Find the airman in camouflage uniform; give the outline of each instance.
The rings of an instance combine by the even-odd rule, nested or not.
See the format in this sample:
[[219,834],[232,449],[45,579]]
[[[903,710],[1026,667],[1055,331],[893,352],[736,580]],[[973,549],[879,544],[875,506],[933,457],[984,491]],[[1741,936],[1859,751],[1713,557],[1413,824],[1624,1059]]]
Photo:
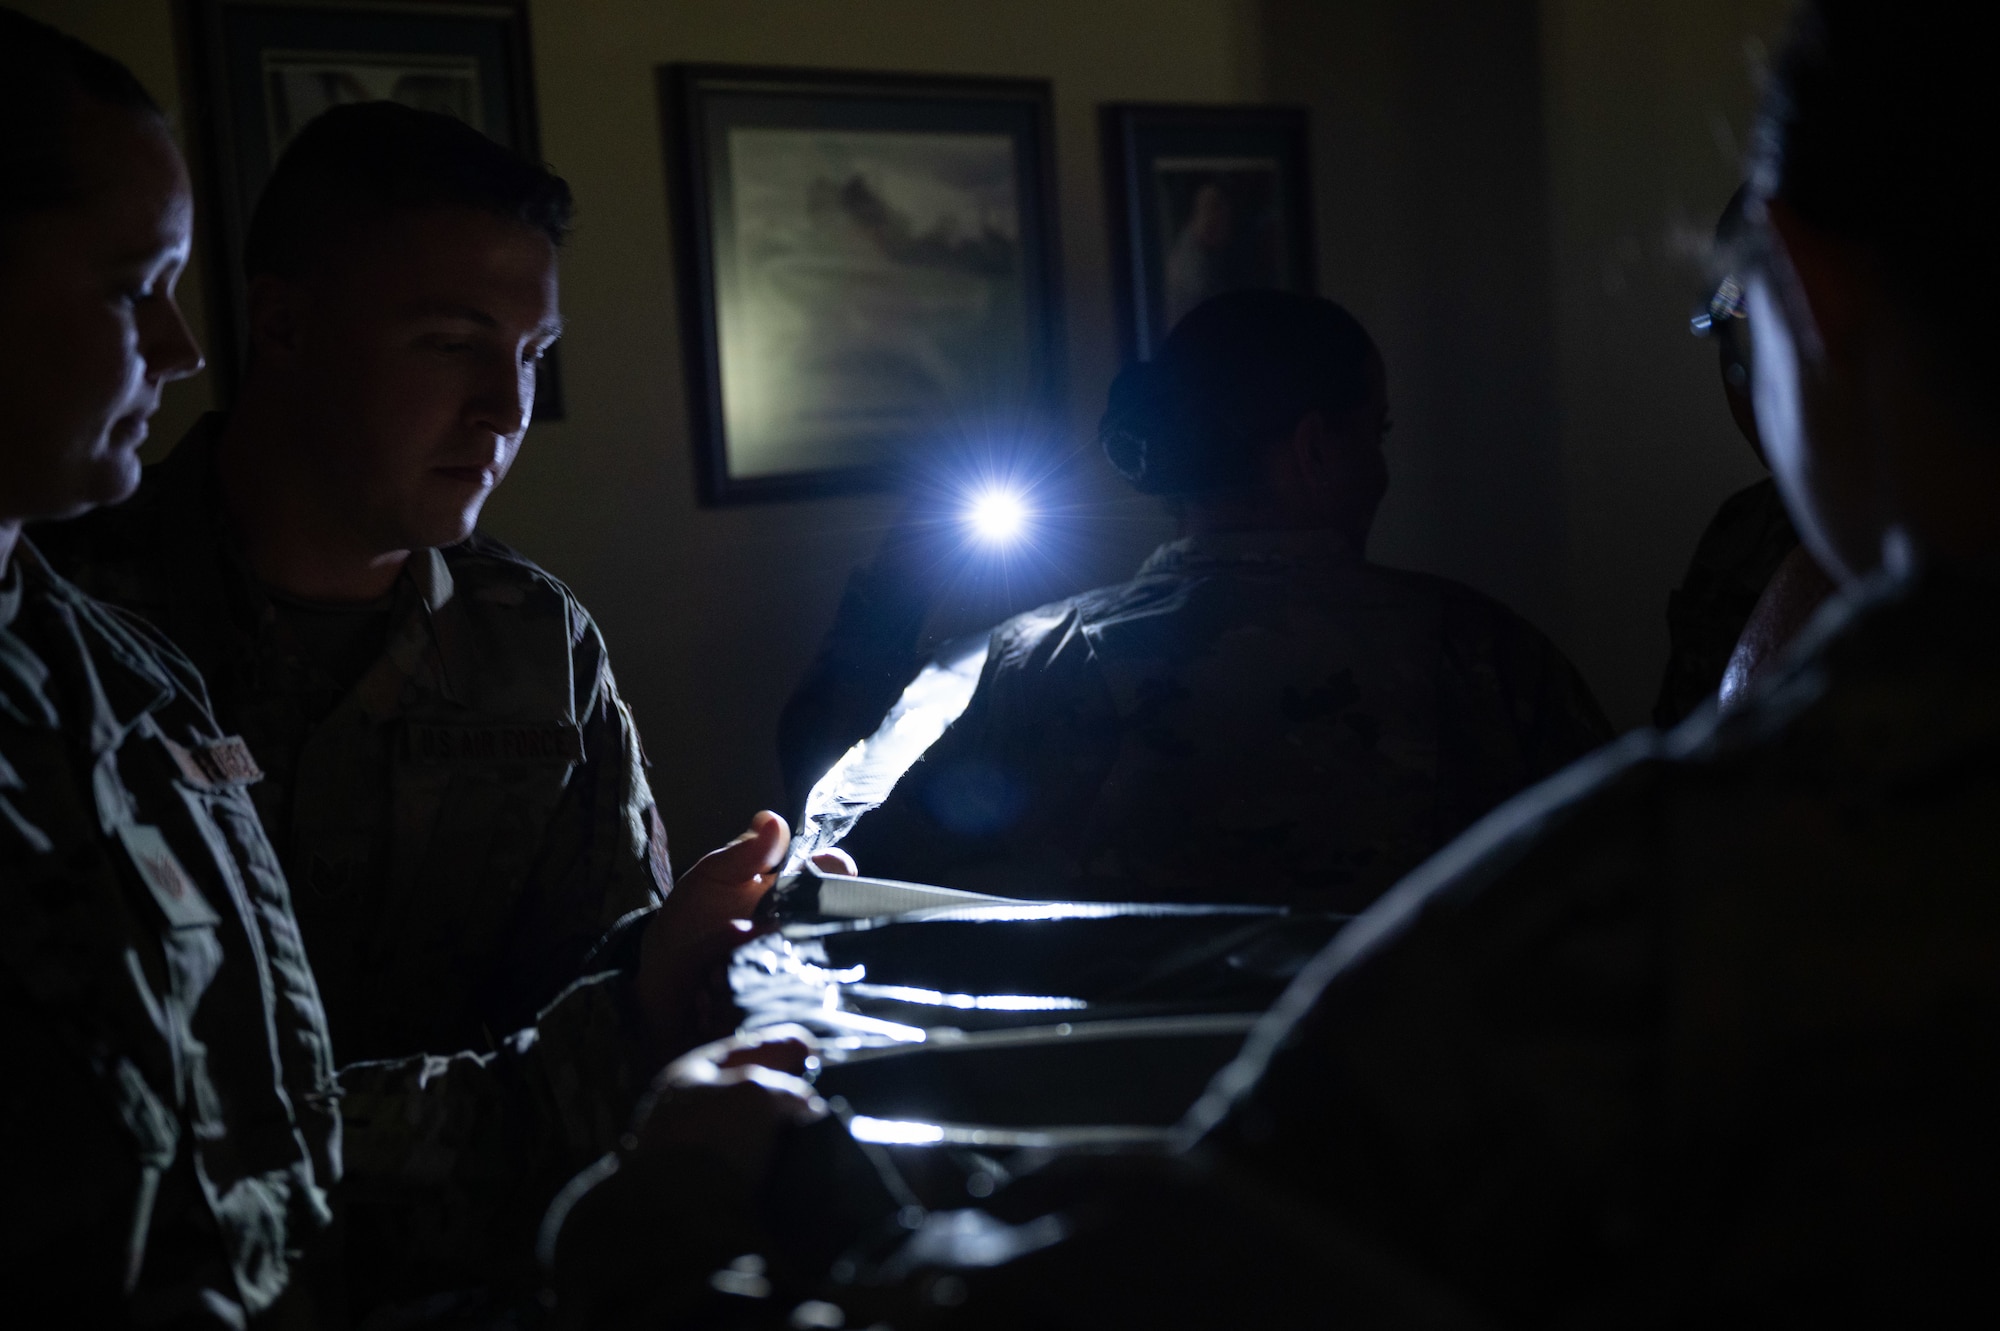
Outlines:
[[966,712],[845,843],[876,874],[1050,896],[1153,900],[1248,899],[1357,910],[1487,810],[1607,740],[1611,732],[1581,678],[1547,639],[1499,604],[1454,582],[1367,564],[1338,532],[1242,532],[1179,540],[1158,550],[1132,580],[1025,614],[994,630],[984,676]]
[[[1651,718],[1656,726],[1669,729],[1719,693],[1740,638],[1781,566],[1799,548],[1799,537],[1774,480],[1768,477],[1729,495],[1703,531],[1680,586],[1670,593],[1668,604],[1669,658]],[[1768,466],[1750,397],[1749,335],[1741,281],[1734,275],[1721,278],[1702,311],[1691,322],[1696,335],[1714,339],[1724,396],[1735,425],[1762,465]],[[1731,261],[1746,236],[1745,190],[1739,187],[1725,207],[1714,234],[1718,259]]]
[[[1544,637],[1491,599],[1443,579],[1378,567],[1363,558],[1368,529],[1388,482],[1382,440],[1390,425],[1385,369],[1365,329],[1335,303],[1279,291],[1219,295],[1181,320],[1155,360],[1128,367],[1114,385],[1100,433],[1109,458],[1141,489],[1170,497],[1187,535],[1155,552],[1132,581],[1033,610],[993,630],[982,678],[964,713],[846,841],[871,872],[1012,895],[1151,900],[1247,900],[1356,911],[1491,807],[1607,740],[1611,731],[1581,677]],[[850,597],[845,609],[895,601]]]
[[306,648],[232,546],[215,474],[214,435],[221,418],[210,417],[148,474],[134,500],[40,532],[39,543],[80,586],[162,628],[200,664],[223,725],[244,738],[265,776],[249,790],[290,878],[343,1061],[431,1049],[480,1048],[525,1023],[574,976],[588,951],[620,916],[656,904],[671,875],[632,717],[618,695],[600,633],[566,586],[488,537],[414,554],[383,618],[380,653],[344,691]]
[[1940,576],[1859,587],[1808,635],[1807,654],[1719,723],[1705,715],[1666,737],[1647,731],[1524,798],[1399,886],[1364,930],[1323,955],[1251,1044],[1212,1113],[1228,1112],[1205,1142],[1254,1175],[1363,1225],[1369,1236],[1421,1255],[1425,1268],[1503,1321],[1564,1322],[1575,1312],[1661,1295],[1660,1321],[1756,1323],[1840,1309],[1842,1289],[1865,1267],[1878,1272],[1984,1259],[1969,1252],[1966,1226],[2000,1178],[1979,1142],[2000,1087],[2000,850],[1989,830],[2000,817],[2000,589],[1989,576]]

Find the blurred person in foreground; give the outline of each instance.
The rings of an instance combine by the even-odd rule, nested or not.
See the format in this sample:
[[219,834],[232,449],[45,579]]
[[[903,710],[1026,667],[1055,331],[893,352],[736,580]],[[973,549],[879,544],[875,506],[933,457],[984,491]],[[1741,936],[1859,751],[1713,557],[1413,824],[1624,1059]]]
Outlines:
[[278,161],[253,215],[244,250],[251,347],[234,408],[205,416],[144,479],[132,500],[36,535],[49,562],[89,593],[145,617],[186,651],[206,680],[219,723],[242,738],[262,778],[247,786],[292,886],[342,1058],[383,1058],[429,1049],[488,1048],[556,995],[619,918],[654,907],[672,887],[666,845],[632,715],[619,695],[599,628],[565,585],[475,527],[525,442],[541,359],[559,335],[558,255],[570,222],[571,194],[564,181],[450,117],[382,101],[335,108],[303,128]]
[[1992,1126],[2000,1107],[2000,819],[2000,409],[1989,387],[1999,339],[2000,259],[1988,233],[1984,165],[2000,125],[1989,87],[2000,14],[1940,0],[1809,0],[1799,9],[1764,94],[1742,253],[1757,422],[1786,504],[1811,555],[1841,586],[1786,661],[1728,712],[1705,710],[1673,732],[1639,731],[1507,805],[1400,883],[1307,967],[1182,1126],[1186,1151],[1171,1159],[1076,1160],[1024,1177],[976,1210],[929,1218],[914,1238],[825,1291],[855,1325],[1218,1326],[1945,1325],[1986,1321],[2000,1164]]
[[1582,679],[1550,641],[1496,601],[1448,580],[1368,563],[1365,542],[1389,480],[1382,449],[1390,408],[1382,359],[1364,328],[1333,301],[1262,289],[1215,296],[1177,325],[1155,360],[1130,366],[1114,385],[1101,433],[1111,462],[1139,489],[1173,504],[1182,536],[1152,554],[1133,579],[1031,611],[995,628],[979,687],[962,715],[845,842],[875,873],[1019,896],[1138,900],[1247,900],[1356,911],[1493,806],[1608,740],[1611,731]]
[[[46,26],[0,8],[0,889],[0,1188],[0,1301],[23,1325],[225,1327],[340,1324],[383,1308],[378,1325],[415,1325],[421,1317],[494,1316],[525,1292],[535,1221],[564,1179],[615,1143],[652,1071],[687,1042],[708,953],[733,941],[786,848],[783,820],[762,814],[740,840],[697,863],[634,938],[629,965],[584,978],[494,1052],[353,1065],[339,1072],[290,889],[249,793],[261,776],[243,741],[216,723],[199,672],[155,627],[90,597],[50,569],[21,529],[124,499],[139,482],[138,450],[164,387],[202,364],[172,294],[188,257],[193,209],[186,171],[157,106],[124,66]],[[346,1238],[344,1260],[329,1239],[337,1218]]]

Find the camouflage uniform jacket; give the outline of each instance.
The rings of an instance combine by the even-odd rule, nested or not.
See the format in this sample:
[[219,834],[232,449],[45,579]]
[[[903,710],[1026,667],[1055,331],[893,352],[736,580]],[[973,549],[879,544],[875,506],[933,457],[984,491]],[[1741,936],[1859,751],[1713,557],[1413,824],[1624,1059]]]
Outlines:
[[64,584],[24,541],[16,552],[11,612],[0,617],[0,1037],[10,1068],[0,1095],[0,1176],[7,1180],[0,1262],[10,1308],[63,1309],[67,1325],[113,1325],[134,1322],[198,1321],[205,1294],[215,1323],[268,1309],[287,1288],[302,1248],[330,1222],[327,1192],[340,1170],[330,1047],[283,877],[246,791],[257,773],[242,744],[214,727],[197,673],[156,631]]
[[131,502],[36,534],[51,562],[92,594],[144,616],[186,650],[208,682],[220,721],[247,741],[267,778],[250,791],[289,875],[342,1059],[382,1058],[431,1049],[490,1048],[493,1037],[524,1025],[575,976],[587,952],[622,915],[657,903],[671,883],[664,841],[631,714],[618,696],[600,633],[567,589],[534,565],[485,537],[413,555],[401,582],[385,651],[343,697],[295,642],[229,539],[213,458],[221,416],[208,417],[147,478]]
[[1774,481],[1768,478],[1729,496],[1703,533],[1682,584],[1670,594],[1668,606],[1669,660],[1653,713],[1654,724],[1665,729],[1677,724],[1718,691],[1735,647],[1760,598],[1782,562],[1800,542]]
[[2000,1099],[2000,579],[1991,571],[1908,583],[1887,579],[1837,598],[1812,622],[1782,669],[1718,721],[1711,707],[1669,734],[1641,731],[1503,808],[1399,885],[1305,971],[1210,1094],[1208,1146],[1401,1255],[1503,1326],[1945,1324],[1990,1298],[1991,1201],[2000,1179],[1992,1127]]
[[79,593],[23,542],[14,556],[18,591],[0,591],[0,1031],[10,1070],[0,1090],[0,1278],[10,1309],[67,1325],[227,1325],[303,1311],[288,1289],[318,1284],[310,1303],[337,1310],[344,1299],[318,1241],[340,1211],[357,1312],[391,1299],[519,1280],[540,1214],[562,1180],[615,1143],[643,1080],[635,1022],[622,979],[610,974],[577,984],[531,1029],[512,1036],[497,1053],[358,1065],[336,1076],[325,1021],[284,876],[248,795],[261,776],[242,741],[218,730],[191,664],[148,624]]
[[1369,565],[1331,532],[1245,533],[1183,540],[1161,547],[1131,581],[1031,611],[994,630],[983,677],[966,711],[846,842],[868,872],[1025,895],[1152,900],[1259,900],[1357,910],[1494,805],[1606,741],[1611,731],[1581,678],[1550,642],[1495,601],[1440,578]]

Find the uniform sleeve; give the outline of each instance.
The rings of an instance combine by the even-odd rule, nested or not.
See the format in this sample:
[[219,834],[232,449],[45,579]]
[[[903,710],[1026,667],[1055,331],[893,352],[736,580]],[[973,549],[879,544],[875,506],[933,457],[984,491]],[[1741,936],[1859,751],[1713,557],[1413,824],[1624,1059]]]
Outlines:
[[530,1294],[534,1232],[549,1201],[574,1173],[616,1146],[649,1075],[626,977],[615,971],[579,980],[542,1014],[538,1024],[508,1037],[494,1054],[432,1056],[350,1065],[339,1074],[346,1171],[338,1195],[350,1311],[358,1322],[368,1312],[452,1292],[485,1291],[485,1298],[516,1299]]
[[1447,603],[1444,621],[1444,667],[1439,694],[1440,843],[1449,839],[1513,796],[1611,741],[1614,732],[1586,681],[1554,643],[1513,613],[1481,596]]
[[525,885],[522,905],[499,972],[508,992],[486,1008],[503,1013],[500,1030],[527,1023],[537,1005],[572,981],[609,930],[623,917],[658,906],[671,888],[672,878],[665,832],[646,775],[646,761],[632,714],[619,695],[606,653],[593,625],[583,618],[575,662],[583,756],[549,822],[541,854]]
[[[1991,778],[1940,779],[1919,798],[1850,762],[1846,745],[1879,742],[1877,723],[1840,733],[1822,709],[1772,740],[1777,708],[1737,719],[1735,734],[1702,753],[1697,736],[1640,731],[1558,775],[1442,851],[1351,925],[1307,968],[1213,1085],[1207,1148],[1388,1250],[1410,1255],[1501,1326],[1944,1324],[1981,1281],[1996,1177],[1990,1107],[1999,1100],[2000,904],[1992,893]],[[1879,720],[1880,695],[1856,688],[1856,714]]]
[[1586,680],[1565,655],[1542,634],[1522,623],[1501,658],[1501,669],[1515,698],[1514,713],[1532,780],[1541,780],[1612,740],[1615,732]]
[[854,571],[845,589],[836,615],[809,669],[784,706],[778,725],[779,754],[789,812],[800,812],[813,785],[849,747],[874,731],[901,692],[922,666],[918,645],[931,605],[924,585],[895,567],[871,565]]

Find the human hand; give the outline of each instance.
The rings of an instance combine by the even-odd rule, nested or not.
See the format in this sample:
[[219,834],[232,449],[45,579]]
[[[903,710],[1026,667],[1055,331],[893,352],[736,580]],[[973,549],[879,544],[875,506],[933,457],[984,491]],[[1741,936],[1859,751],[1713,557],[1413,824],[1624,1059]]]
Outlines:
[[734,1255],[764,1251],[768,1241],[756,1201],[786,1128],[824,1116],[825,1107],[800,1075],[810,1067],[812,1036],[788,1026],[758,1037],[734,1037],[706,1045],[669,1064],[653,1081],[617,1151],[570,1182],[544,1218],[538,1249],[566,1326],[680,1325],[685,1320],[689,1287],[706,1291],[708,1275]]
[[[754,815],[749,828],[730,843],[706,855],[678,880],[667,900],[644,927],[636,983],[637,1001],[660,1055],[669,1056],[704,1040],[718,1038],[734,1025],[735,1017],[723,976],[730,954],[755,931],[748,921],[766,892],[774,885],[791,839],[789,829],[782,816],[765,809]],[[855,864],[844,852],[833,850],[813,855],[813,864],[824,872],[854,875]]]
[[815,1061],[812,1036],[800,1028],[786,1027],[774,1032],[740,1035],[712,1042],[678,1058],[660,1073],[643,1108],[633,1152],[697,1150],[719,1160],[745,1180],[759,1180],[766,1171],[778,1133],[787,1125],[809,1123],[825,1116],[827,1108],[804,1077]]

